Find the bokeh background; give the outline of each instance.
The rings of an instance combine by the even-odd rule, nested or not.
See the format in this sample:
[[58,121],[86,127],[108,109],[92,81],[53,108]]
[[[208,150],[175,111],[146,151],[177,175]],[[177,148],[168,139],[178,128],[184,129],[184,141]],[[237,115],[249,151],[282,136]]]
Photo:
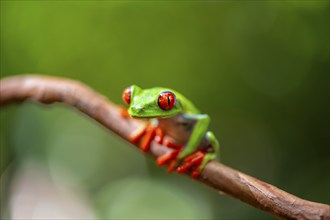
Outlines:
[[[68,77],[84,82],[116,103],[121,103],[121,92],[127,85],[136,84],[142,87],[165,86],[178,90],[189,98],[204,112],[213,118],[209,129],[214,131],[221,143],[221,159],[223,163],[258,178],[305,199],[330,204],[329,83],[329,1],[161,1],[1,1],[1,77],[25,73],[35,73]],[[166,174],[165,169],[156,167],[153,161],[128,144],[76,111],[61,105],[45,106],[27,102],[23,104],[9,106],[0,110],[1,128],[0,134],[1,154],[1,217],[42,219],[46,218],[163,219],[273,219],[273,217],[231,198],[218,193],[185,177]]]

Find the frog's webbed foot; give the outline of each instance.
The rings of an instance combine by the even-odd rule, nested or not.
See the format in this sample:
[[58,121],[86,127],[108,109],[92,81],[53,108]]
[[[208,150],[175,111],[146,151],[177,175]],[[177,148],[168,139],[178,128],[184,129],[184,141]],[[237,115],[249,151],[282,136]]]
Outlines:
[[183,159],[183,163],[177,168],[177,172],[180,173],[184,173],[187,171],[192,169],[193,171],[191,175],[193,176],[191,177],[197,178],[199,175],[199,170],[202,163],[205,157],[205,152],[199,150],[199,151],[196,152],[188,156]]
[[206,164],[211,160],[215,158],[215,157],[214,153],[208,153],[200,150],[188,156],[181,160],[177,158],[182,150],[182,148],[180,149],[175,149],[172,151],[157,158],[156,164],[160,165],[164,165],[168,163],[167,171],[170,173],[174,171],[176,169],[179,174],[184,173],[188,171],[191,171],[191,176],[194,178],[198,178],[200,174],[200,173]]
[[192,175],[192,177],[197,178],[199,175],[199,168],[203,162],[205,157],[206,153],[200,150],[182,159],[180,159],[179,155],[181,154],[183,150],[183,146],[170,141],[171,140],[165,139],[164,141],[164,145],[168,147],[173,149],[172,151],[161,156],[157,158],[156,163],[161,166],[162,165],[168,164],[167,171],[170,173],[174,171],[175,169],[179,173],[184,173],[189,170],[193,170]]
[[154,139],[157,143],[161,144],[163,141],[164,134],[162,130],[158,127],[150,123],[147,123],[140,127],[134,134],[130,136],[129,140],[133,143],[138,143],[140,140],[139,146],[141,150],[145,152],[149,150],[151,145],[151,143]]
[[194,178],[198,178],[200,175],[206,164],[211,160],[215,159],[216,157],[215,153],[207,153],[202,151],[198,151],[194,153],[185,158],[183,164],[178,167],[177,170],[178,173],[183,173],[187,171],[188,170],[192,170],[191,176]]
[[[217,140],[212,132],[208,131],[205,136],[206,139],[209,143],[211,148],[212,148],[212,152],[210,152],[203,150],[199,150],[183,158],[183,163],[177,168],[177,172],[179,173],[183,173],[189,170],[193,170],[191,174],[193,178],[197,178],[201,175],[200,174],[208,162],[216,158],[219,151],[219,144]],[[182,153],[180,156],[180,153],[177,157],[182,158]]]

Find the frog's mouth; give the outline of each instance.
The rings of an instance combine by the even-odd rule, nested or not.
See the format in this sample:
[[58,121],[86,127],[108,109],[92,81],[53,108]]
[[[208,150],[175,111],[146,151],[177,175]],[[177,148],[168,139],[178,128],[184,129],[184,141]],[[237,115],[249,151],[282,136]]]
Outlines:
[[132,108],[128,110],[129,115],[134,118],[144,118],[148,119],[155,118],[159,117],[159,115],[155,115],[150,112],[149,112],[142,108]]
[[130,114],[131,117],[137,119],[149,119],[158,118],[160,117],[154,116],[150,116],[138,115]]
[[174,116],[170,116],[154,115],[140,115],[130,114],[131,117],[137,119],[150,119],[165,118],[169,118]]
[[141,119],[146,119],[163,118],[169,118],[174,116],[175,115],[171,115],[165,114],[167,115],[158,114],[154,114],[149,112],[139,111],[138,113],[133,110],[132,112],[131,108],[128,112],[129,114],[132,118]]

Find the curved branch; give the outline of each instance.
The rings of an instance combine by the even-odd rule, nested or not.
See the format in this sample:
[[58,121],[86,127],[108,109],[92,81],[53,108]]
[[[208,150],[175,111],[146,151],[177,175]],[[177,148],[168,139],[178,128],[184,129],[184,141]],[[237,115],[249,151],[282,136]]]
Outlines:
[[[112,103],[105,97],[99,94],[80,82],[63,78],[33,75],[24,75],[5,78],[0,81],[0,105],[1,107],[12,102],[21,102],[27,100],[31,100],[45,104],[49,104],[57,102],[64,103],[75,108],[101,124],[127,141],[134,130],[144,122],[132,119],[127,119],[120,117],[120,112],[118,107]],[[280,218],[289,219],[325,219],[330,220],[330,206],[325,204],[317,203],[301,199],[275,187],[215,161],[211,161],[206,166],[197,180],[215,189],[260,209],[270,213]],[[159,156],[171,150],[154,142],[153,141],[149,154],[155,157]]]

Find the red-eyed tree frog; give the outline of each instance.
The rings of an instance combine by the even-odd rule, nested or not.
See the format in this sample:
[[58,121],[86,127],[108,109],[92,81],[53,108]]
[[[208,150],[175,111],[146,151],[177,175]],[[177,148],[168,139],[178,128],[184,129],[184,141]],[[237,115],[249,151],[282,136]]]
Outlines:
[[186,98],[178,92],[171,89],[158,87],[147,89],[142,89],[136,85],[132,85],[124,90],[122,97],[124,102],[129,105],[128,109],[122,114],[134,118],[149,120],[147,125],[139,129],[130,138],[131,142],[136,143],[140,141],[139,145],[142,151],[148,151],[153,140],[157,142],[173,149],[170,153],[158,157],[156,161],[158,165],[163,165],[169,162],[168,171],[171,172],[176,169],[178,173],[183,173],[188,170],[192,170],[192,177],[197,178],[207,163],[218,156],[219,152],[219,144],[216,138],[212,132],[207,131],[210,120],[208,114],[200,114],[199,110]]

